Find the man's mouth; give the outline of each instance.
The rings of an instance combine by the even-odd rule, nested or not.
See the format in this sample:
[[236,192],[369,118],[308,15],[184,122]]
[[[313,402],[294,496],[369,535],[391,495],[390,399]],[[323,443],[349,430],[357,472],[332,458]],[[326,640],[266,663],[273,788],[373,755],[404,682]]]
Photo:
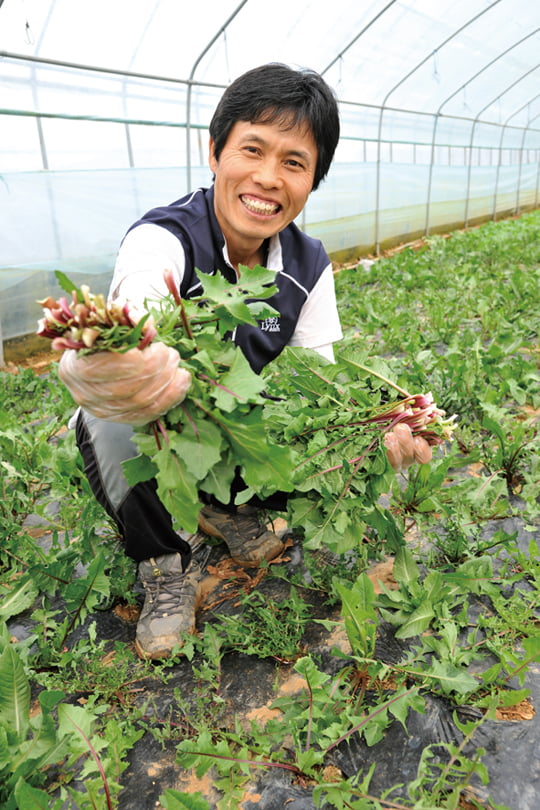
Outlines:
[[281,206],[277,203],[267,202],[247,196],[241,196],[241,200],[244,206],[250,211],[257,214],[270,215],[277,213]]

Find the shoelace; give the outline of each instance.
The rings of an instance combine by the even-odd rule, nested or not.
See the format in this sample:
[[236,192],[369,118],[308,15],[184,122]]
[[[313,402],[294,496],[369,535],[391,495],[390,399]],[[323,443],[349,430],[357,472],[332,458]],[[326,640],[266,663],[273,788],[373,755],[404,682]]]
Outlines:
[[154,581],[143,582],[148,597],[153,606],[152,610],[157,616],[166,617],[172,611],[180,607],[185,597],[185,588],[186,584],[184,574],[180,577],[172,577],[167,581],[163,581],[163,577]]

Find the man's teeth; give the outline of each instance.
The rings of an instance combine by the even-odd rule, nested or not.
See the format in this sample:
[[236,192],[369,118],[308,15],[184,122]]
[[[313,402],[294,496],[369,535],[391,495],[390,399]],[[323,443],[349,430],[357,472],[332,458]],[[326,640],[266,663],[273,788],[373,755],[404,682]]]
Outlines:
[[242,202],[248,209],[253,211],[257,213],[270,214],[274,213],[278,210],[278,205],[273,203],[269,203],[253,199],[242,198]]

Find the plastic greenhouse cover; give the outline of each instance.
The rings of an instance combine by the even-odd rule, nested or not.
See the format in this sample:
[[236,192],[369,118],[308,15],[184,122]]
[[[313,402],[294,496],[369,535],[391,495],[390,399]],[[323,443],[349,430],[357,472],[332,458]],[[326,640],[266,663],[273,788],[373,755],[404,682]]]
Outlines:
[[[222,87],[245,70],[263,62],[276,61],[311,67],[324,74],[343,101],[426,112],[475,117],[483,109],[482,119],[502,122],[515,112],[515,124],[529,123],[532,114],[539,114],[538,81],[540,6],[527,0],[419,0],[337,0],[329,6],[328,0],[275,0],[270,5],[256,0],[201,0],[188,6],[175,0],[96,0],[91,4],[78,0],[5,0],[0,5],[0,48],[5,51],[120,71],[110,86],[99,73],[87,80],[82,94],[79,79],[65,77],[65,71],[44,74],[47,86],[40,87],[40,70],[29,66],[24,82],[6,86],[3,107],[45,107],[35,96],[36,86],[45,95],[48,112],[74,112],[70,105],[79,94],[79,109],[87,114],[118,113],[116,97],[124,95],[131,80],[120,75],[124,71],[208,83]],[[135,105],[137,114],[152,119],[159,102],[142,94]],[[170,90],[161,99],[171,118],[181,119],[177,93]]]
[[172,201],[193,188],[211,181],[206,159],[209,119],[225,86],[245,70],[270,60],[312,68],[323,74],[340,100],[342,132],[334,164],[326,181],[309,201],[299,225],[322,240],[330,253],[369,250],[392,238],[411,238],[443,226],[538,205],[540,172],[540,5],[529,0],[367,0],[273,0],[201,0],[188,6],[178,0],[94,0],[0,0],[0,212],[0,320],[5,338],[33,330],[36,314],[34,298],[54,289],[53,269],[96,276],[105,284],[120,240],[128,226],[150,207]]

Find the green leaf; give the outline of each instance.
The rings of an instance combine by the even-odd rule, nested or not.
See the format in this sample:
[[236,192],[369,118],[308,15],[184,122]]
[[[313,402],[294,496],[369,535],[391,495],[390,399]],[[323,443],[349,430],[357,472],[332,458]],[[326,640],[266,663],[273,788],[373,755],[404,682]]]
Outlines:
[[408,618],[395,633],[396,638],[402,639],[420,635],[428,628],[435,615],[431,601],[425,600],[422,604],[413,611]]
[[218,501],[225,504],[229,502],[230,498],[232,484],[235,477],[235,465],[229,448],[222,459],[216,465],[215,464],[201,483],[200,489],[205,492],[216,497]]
[[210,810],[210,804],[200,792],[190,793],[183,792],[173,789],[166,789],[163,795],[159,797],[160,802],[166,810]]
[[82,609],[90,611],[110,595],[111,582],[106,572],[107,563],[103,551],[99,551],[91,561],[84,576],[74,579],[65,587],[63,594],[67,609],[80,617]]
[[69,739],[62,734],[58,734],[55,724],[51,716],[47,714],[40,714],[32,722],[36,729],[33,737],[20,747],[17,755],[12,757],[11,767],[15,775],[19,775],[23,777],[29,777],[38,770],[61,762],[69,752]]
[[49,690],[40,692],[38,699],[44,713],[48,713],[52,711],[60,701],[64,700],[65,694],[62,690]]
[[17,781],[14,791],[14,795],[17,803],[17,807],[27,810],[52,810],[61,806],[61,800],[56,801],[52,806],[50,795],[46,792],[37,788],[33,787],[22,778]]
[[79,754],[89,753],[90,749],[90,739],[92,735],[93,727],[95,719],[93,713],[86,708],[65,703],[61,703],[58,708],[58,730],[60,736],[70,738],[70,744],[71,750]]
[[403,694],[402,698],[394,701],[389,701],[388,708],[390,712],[401,724],[406,731],[407,729],[406,723],[410,710],[420,713],[425,713],[425,703],[423,697],[417,692],[407,692]]
[[83,301],[83,297],[80,290],[62,271],[56,270],[54,274],[58,283],[62,290],[71,295],[74,291],[77,295],[77,299],[79,302]]
[[362,573],[356,580],[351,588],[334,579],[333,586],[341,600],[342,605],[341,610],[345,620],[345,629],[354,654],[364,657],[373,657],[375,646],[376,622],[376,613],[374,607],[374,585],[366,574]]
[[312,658],[308,656],[304,656],[298,660],[293,668],[301,675],[302,675],[308,684],[312,692],[323,687],[330,679],[329,675],[318,668]]
[[393,570],[394,577],[398,583],[408,584],[418,580],[420,575],[418,567],[409,549],[403,546],[399,548],[396,554]]
[[185,464],[187,473],[191,475],[198,481],[202,481],[216,464],[220,461],[223,445],[223,438],[217,426],[209,420],[195,419],[192,423],[194,430],[190,430],[186,427],[182,433],[169,433],[170,441],[170,449],[175,452],[177,457],[182,459]]
[[151,480],[156,477],[158,469],[157,465],[151,459],[144,455],[140,454],[132,458],[126,460],[122,462],[122,466],[125,478],[130,487],[134,487],[139,483]]
[[198,524],[198,516],[201,506],[198,495],[198,483],[196,478],[188,469],[184,461],[170,448],[164,447],[154,456],[154,460],[159,470],[156,476],[158,487],[158,494],[165,507],[178,522],[179,526],[189,532],[196,532]]
[[0,776],[2,771],[8,768],[11,770],[11,766],[13,759],[13,747],[8,740],[7,735],[7,730],[5,726],[0,724]]
[[424,670],[424,675],[437,680],[442,690],[446,694],[453,692],[460,694],[468,694],[475,691],[479,686],[479,681],[467,672],[459,668],[450,662],[434,661],[431,666]]
[[150,481],[156,477],[158,469],[156,463],[146,456],[140,455],[125,460],[127,461],[122,461],[122,468],[127,482],[131,488],[145,481]]
[[243,468],[245,482],[256,490],[260,490],[266,486],[272,491],[292,491],[293,485],[291,478],[291,464],[289,448],[285,446],[269,445],[264,425],[259,407],[255,406],[245,417],[242,422],[237,422],[221,414],[216,414],[216,419],[222,427],[231,446],[234,457]]
[[36,585],[31,580],[27,580],[15,585],[10,592],[7,588],[2,595],[2,601],[0,604],[0,618],[4,619],[8,619],[29,609],[33,604],[38,592]]
[[540,662],[540,634],[523,639],[523,645],[525,652],[525,659],[528,664]]
[[235,408],[238,401],[245,402],[263,401],[258,395],[265,387],[264,380],[258,375],[254,373],[242,352],[238,350],[235,354],[230,370],[222,376],[218,384],[213,390],[216,406],[225,412],[230,412]]
[[196,271],[204,290],[204,298],[211,299],[215,316],[219,319],[219,330],[221,334],[232,331],[238,324],[247,324],[256,325],[256,319],[245,299],[247,294],[253,298],[264,298],[273,295],[277,288],[273,284],[275,277],[275,273],[259,266],[254,268],[240,267],[241,276],[237,284],[230,284],[219,272],[212,276]]
[[13,646],[9,644],[0,655],[0,722],[15,732],[19,741],[23,741],[26,737],[29,727],[30,693],[30,686],[21,661]]

